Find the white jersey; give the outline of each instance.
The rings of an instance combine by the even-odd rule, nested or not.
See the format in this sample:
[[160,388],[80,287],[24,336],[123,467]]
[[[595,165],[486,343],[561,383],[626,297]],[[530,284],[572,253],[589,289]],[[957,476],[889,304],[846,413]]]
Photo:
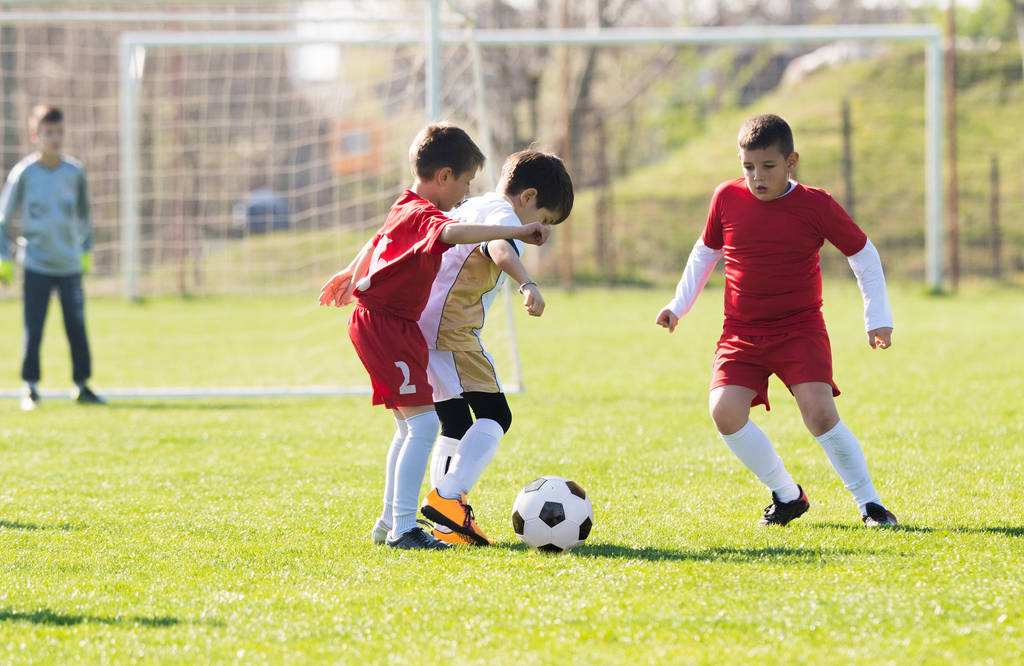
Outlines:
[[[441,266],[433,283],[428,301],[419,320],[419,324],[429,349],[449,351],[483,351],[479,335],[484,323],[487,311],[505,280],[506,276],[487,255],[487,243],[467,245],[457,245],[443,254]],[[502,194],[492,192],[465,201],[447,215],[459,223],[517,226],[522,224],[510,203]],[[525,245],[520,240],[508,240],[520,256]]]

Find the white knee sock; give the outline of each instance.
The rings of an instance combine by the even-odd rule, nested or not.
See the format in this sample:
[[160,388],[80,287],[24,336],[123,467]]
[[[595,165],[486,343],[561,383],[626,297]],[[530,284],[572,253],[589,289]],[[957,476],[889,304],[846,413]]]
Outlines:
[[454,438],[441,435],[434,449],[431,461],[430,470],[430,482],[432,488],[437,488],[443,478],[452,468],[459,444],[459,440]]
[[495,420],[483,418],[476,421],[465,434],[459,443],[458,452],[448,473],[438,485],[438,492],[444,497],[453,499],[470,491],[494,456],[504,432],[500,425]]
[[396,418],[396,430],[387,454],[386,465],[386,471],[383,500],[383,510],[377,523],[389,529],[393,523],[393,504],[395,472],[398,458],[408,431],[405,420]]
[[879,496],[873,485],[860,444],[851,431],[840,421],[832,429],[816,438],[823,448],[833,467],[863,513],[865,505],[870,502],[880,502]]
[[737,432],[727,435],[721,435],[726,444],[748,469],[783,502],[795,501],[800,495],[799,490],[765,433],[750,420]]
[[390,534],[392,540],[396,539],[406,532],[416,527],[416,518],[419,502],[419,493],[427,466],[431,450],[440,430],[440,423],[435,411],[428,411],[406,419],[408,431],[396,463],[393,500],[393,523]]

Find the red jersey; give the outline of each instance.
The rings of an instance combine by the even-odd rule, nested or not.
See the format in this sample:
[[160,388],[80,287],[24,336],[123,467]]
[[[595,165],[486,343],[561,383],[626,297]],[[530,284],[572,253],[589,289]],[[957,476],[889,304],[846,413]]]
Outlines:
[[354,293],[359,305],[371,311],[387,313],[400,318],[417,322],[425,306],[441,263],[442,254],[453,246],[440,240],[440,234],[447,225],[453,223],[434,204],[407,189],[393,205],[384,224],[372,240],[373,249],[371,262],[366,277],[358,283]]
[[701,242],[709,248],[723,250],[725,273],[725,332],[743,335],[761,335],[803,328],[824,328],[819,250],[826,239],[847,256],[855,254],[865,247],[868,238],[837,202],[824,190],[797,184],[788,194],[765,203],[753,196],[742,178],[720,184],[713,196]]

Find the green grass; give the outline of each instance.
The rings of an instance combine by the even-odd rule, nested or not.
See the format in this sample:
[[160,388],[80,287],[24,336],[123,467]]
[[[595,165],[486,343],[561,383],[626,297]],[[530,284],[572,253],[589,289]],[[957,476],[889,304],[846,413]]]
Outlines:
[[[428,554],[398,553],[368,544],[367,534],[377,512],[390,418],[361,398],[304,401],[122,402],[93,410],[54,400],[25,415],[11,401],[0,402],[0,662],[270,662],[320,660],[375,663],[875,663],[1020,662],[1024,657],[1024,428],[1020,415],[1024,356],[1016,351],[1024,319],[1021,290],[972,285],[955,297],[929,298],[912,289],[893,292],[899,326],[894,349],[872,353],[864,343],[856,290],[840,283],[826,293],[842,415],[863,441],[878,488],[906,527],[886,532],[862,529],[853,506],[780,385],[773,383],[774,410],[755,414],[811,497],[812,511],[788,529],[766,530],[753,526],[767,495],[718,440],[706,412],[706,381],[720,319],[720,290],[710,290],[672,337],[650,323],[667,294],[640,290],[553,292],[543,319],[518,323],[530,392],[511,397],[516,423],[473,497],[481,522],[500,542],[495,548]],[[230,384],[258,381],[261,374],[327,376],[352,359],[339,327],[303,318],[290,339],[272,336],[195,352],[170,340],[258,329],[276,313],[304,306],[291,299],[154,302],[139,308],[101,299],[89,302],[100,386],[134,379],[144,372]],[[555,557],[525,550],[515,543],[507,515],[518,488],[542,473],[579,480],[595,501],[596,525],[587,546]],[[16,305],[3,302],[5,375],[17,372]],[[57,322],[50,320],[47,372],[62,376],[67,367]]]

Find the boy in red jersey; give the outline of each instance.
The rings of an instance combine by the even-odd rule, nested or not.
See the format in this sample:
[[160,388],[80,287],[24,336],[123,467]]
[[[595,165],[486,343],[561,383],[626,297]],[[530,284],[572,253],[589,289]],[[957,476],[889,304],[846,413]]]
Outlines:
[[383,512],[372,534],[373,541],[404,549],[445,549],[450,547],[418,528],[416,521],[419,493],[430,453],[440,427],[433,405],[432,388],[427,377],[428,349],[417,322],[428,298],[444,252],[456,244],[475,244],[493,240],[516,239],[539,245],[545,241],[550,230],[538,223],[516,227],[470,224],[455,224],[443,214],[466,197],[471,181],[484,162],[484,156],[465,131],[450,124],[433,124],[420,131],[409,150],[415,181],[394,203],[384,224],[347,267],[329,279],[321,291],[320,304],[341,307],[355,300],[356,306],[349,323],[349,337],[371,379],[374,405],[382,404],[394,412],[397,430],[388,451]]
[[840,393],[832,377],[830,344],[821,311],[822,301],[819,249],[827,239],[847,257],[863,295],[869,347],[886,350],[891,344],[893,324],[880,257],[867,236],[827,192],[792,181],[799,158],[788,123],[776,115],[760,115],[749,120],[741,127],[738,140],[744,177],[723,183],[716,189],[702,236],[695,244],[671,302],[658,315],[656,323],[672,332],[683,315],[689,311],[720,258],[725,260],[725,322],[714,360],[709,403],[712,417],[725,443],[772,492],[772,503],[765,509],[761,525],[785,525],[808,510],[810,504],[802,488],[794,482],[767,437],[748,417],[752,405],[762,404],[770,410],[767,393],[769,376],[776,373],[794,395],[807,429],[815,436],[860,509],[863,522],[869,526],[897,525],[897,518],[883,506],[874,487],[859,442],[839,418],[834,399]]

